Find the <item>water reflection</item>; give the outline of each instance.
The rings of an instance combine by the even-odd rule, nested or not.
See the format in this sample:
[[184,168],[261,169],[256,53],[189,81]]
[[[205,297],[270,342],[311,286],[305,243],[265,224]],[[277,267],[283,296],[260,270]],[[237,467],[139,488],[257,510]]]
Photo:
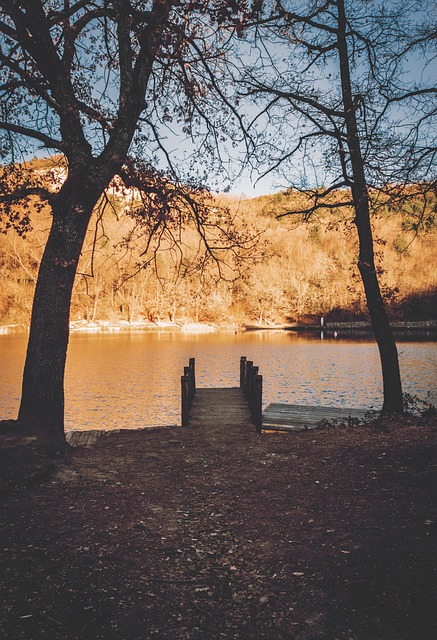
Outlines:
[[[245,355],[259,366],[264,378],[264,405],[275,402],[379,408],[382,403],[380,363],[376,345],[369,338],[361,337],[357,340],[340,336],[336,339],[324,330],[324,336],[279,332],[251,332],[240,334],[186,334],[165,331],[153,333],[96,334],[72,334],[66,372],[66,428],[113,428],[180,423],[179,395],[181,370],[191,356],[196,358],[197,385],[214,387],[239,385],[239,356]],[[405,391],[425,397],[428,391],[434,393],[433,401],[437,403],[434,380],[437,368],[437,342],[405,342],[399,345],[400,359]],[[18,407],[26,341],[26,336],[0,336],[0,353],[2,357],[0,412],[1,417],[15,417]]]

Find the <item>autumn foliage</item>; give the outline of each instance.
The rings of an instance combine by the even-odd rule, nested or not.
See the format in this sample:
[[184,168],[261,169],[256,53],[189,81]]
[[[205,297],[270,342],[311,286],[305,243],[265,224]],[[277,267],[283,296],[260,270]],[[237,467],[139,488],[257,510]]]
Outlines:
[[[129,188],[116,181],[108,191],[94,214],[84,247],[73,291],[71,319],[167,320],[181,323],[192,320],[229,324],[277,324],[315,320],[322,316],[336,320],[367,319],[366,304],[356,266],[357,242],[350,228],[351,208],[332,207],[313,216],[282,214],[305,209],[309,199],[293,190],[247,200],[203,194],[202,222],[210,232],[208,250],[199,250],[198,219],[186,210],[185,220],[173,219],[172,215],[184,216],[181,202],[200,195],[164,182],[160,185],[180,204],[162,218],[158,234],[150,234],[150,224],[156,225],[160,215],[156,193],[149,193],[145,202],[136,195],[133,177]],[[437,270],[433,259],[437,230],[434,220],[435,196],[398,188],[398,197],[385,202],[375,197],[373,222],[381,282],[390,315],[394,319],[432,319],[437,291]],[[0,236],[0,261],[3,277],[0,299],[0,324],[28,323],[38,269],[51,221],[50,208],[34,209],[31,204],[28,210],[16,209],[17,220],[26,220],[26,232],[23,237],[11,232]],[[33,180],[49,191],[51,182],[61,179],[62,167],[57,159],[54,165],[49,159],[32,162]],[[344,201],[345,193],[332,194],[331,203]]]

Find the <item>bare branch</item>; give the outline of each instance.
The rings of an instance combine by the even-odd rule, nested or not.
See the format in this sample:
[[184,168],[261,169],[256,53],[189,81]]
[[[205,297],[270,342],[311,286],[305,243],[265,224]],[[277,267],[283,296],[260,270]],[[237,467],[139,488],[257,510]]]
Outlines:
[[65,147],[63,142],[50,137],[34,129],[32,129],[22,126],[2,121],[0,121],[0,129],[14,132],[24,136],[32,138],[38,140],[43,143],[45,147],[50,148],[56,149],[60,151],[63,151]]

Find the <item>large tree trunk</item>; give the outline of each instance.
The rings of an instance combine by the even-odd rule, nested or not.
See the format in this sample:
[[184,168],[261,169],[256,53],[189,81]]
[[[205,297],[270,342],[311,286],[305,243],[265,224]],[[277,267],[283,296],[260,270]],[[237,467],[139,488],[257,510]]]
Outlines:
[[40,266],[33,305],[28,346],[22,385],[22,396],[18,419],[18,427],[26,432],[34,433],[44,442],[55,449],[64,446],[64,375],[69,334],[69,319],[71,295],[78,263],[92,211],[100,195],[100,187],[86,188],[82,181],[69,178],[59,193],[53,200],[52,206],[53,218],[51,230]]
[[356,215],[355,220],[359,241],[359,258],[358,265],[364,287],[373,330],[379,350],[382,368],[384,400],[382,410],[382,414],[394,414],[403,412],[403,398],[398,353],[380,289],[374,261],[374,249],[370,217],[369,197],[361,148],[350,75],[349,56],[346,35],[348,26],[345,13],[344,0],[338,0],[338,44],[343,100],[348,146],[352,171],[352,193]]
[[376,341],[379,349],[383,379],[383,400],[382,414],[390,414],[403,413],[403,399],[398,354],[391,327],[387,315],[380,289],[374,261],[373,244],[370,221],[368,197],[361,187],[355,185],[353,191],[355,191],[354,197],[356,214],[356,223],[359,239],[360,251],[358,265],[365,291],[367,304]]

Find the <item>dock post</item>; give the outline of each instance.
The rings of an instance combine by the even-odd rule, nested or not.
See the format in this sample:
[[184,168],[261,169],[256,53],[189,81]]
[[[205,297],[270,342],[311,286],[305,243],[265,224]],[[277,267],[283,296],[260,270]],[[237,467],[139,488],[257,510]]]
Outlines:
[[190,401],[191,403],[193,399],[195,394],[196,389],[195,370],[195,358],[189,358],[189,365],[191,382],[190,385]]
[[258,374],[259,370],[259,366],[252,366],[250,370],[250,379],[249,383],[250,387],[249,398],[249,406],[253,415],[254,415],[256,403],[256,392],[255,379]]
[[246,358],[247,357],[243,356],[240,359],[240,388],[244,390],[245,386],[246,363]]
[[262,375],[259,374],[259,367],[253,365],[253,361],[248,361],[244,355],[240,359],[240,387],[243,391],[244,395],[247,400],[254,424],[258,432],[262,432],[262,394],[263,380]]
[[262,432],[262,392],[263,380],[262,375],[257,374],[254,379],[254,388],[255,394],[254,401],[253,418],[257,432]]
[[191,397],[192,393],[191,388],[191,371],[189,366],[185,366],[184,369],[184,374],[183,374],[188,380],[188,395],[189,409],[190,407],[192,398]]
[[190,385],[189,376],[184,373],[181,377],[181,423],[183,427],[188,426],[189,408],[190,403],[189,394],[189,389]]
[[183,427],[188,426],[189,413],[194,397],[196,388],[195,375],[195,358],[189,358],[189,366],[184,366],[184,373],[181,377],[181,421]]
[[251,372],[253,365],[253,361],[246,361],[245,381],[245,385],[244,390],[245,396],[249,402],[250,404],[251,384]]

